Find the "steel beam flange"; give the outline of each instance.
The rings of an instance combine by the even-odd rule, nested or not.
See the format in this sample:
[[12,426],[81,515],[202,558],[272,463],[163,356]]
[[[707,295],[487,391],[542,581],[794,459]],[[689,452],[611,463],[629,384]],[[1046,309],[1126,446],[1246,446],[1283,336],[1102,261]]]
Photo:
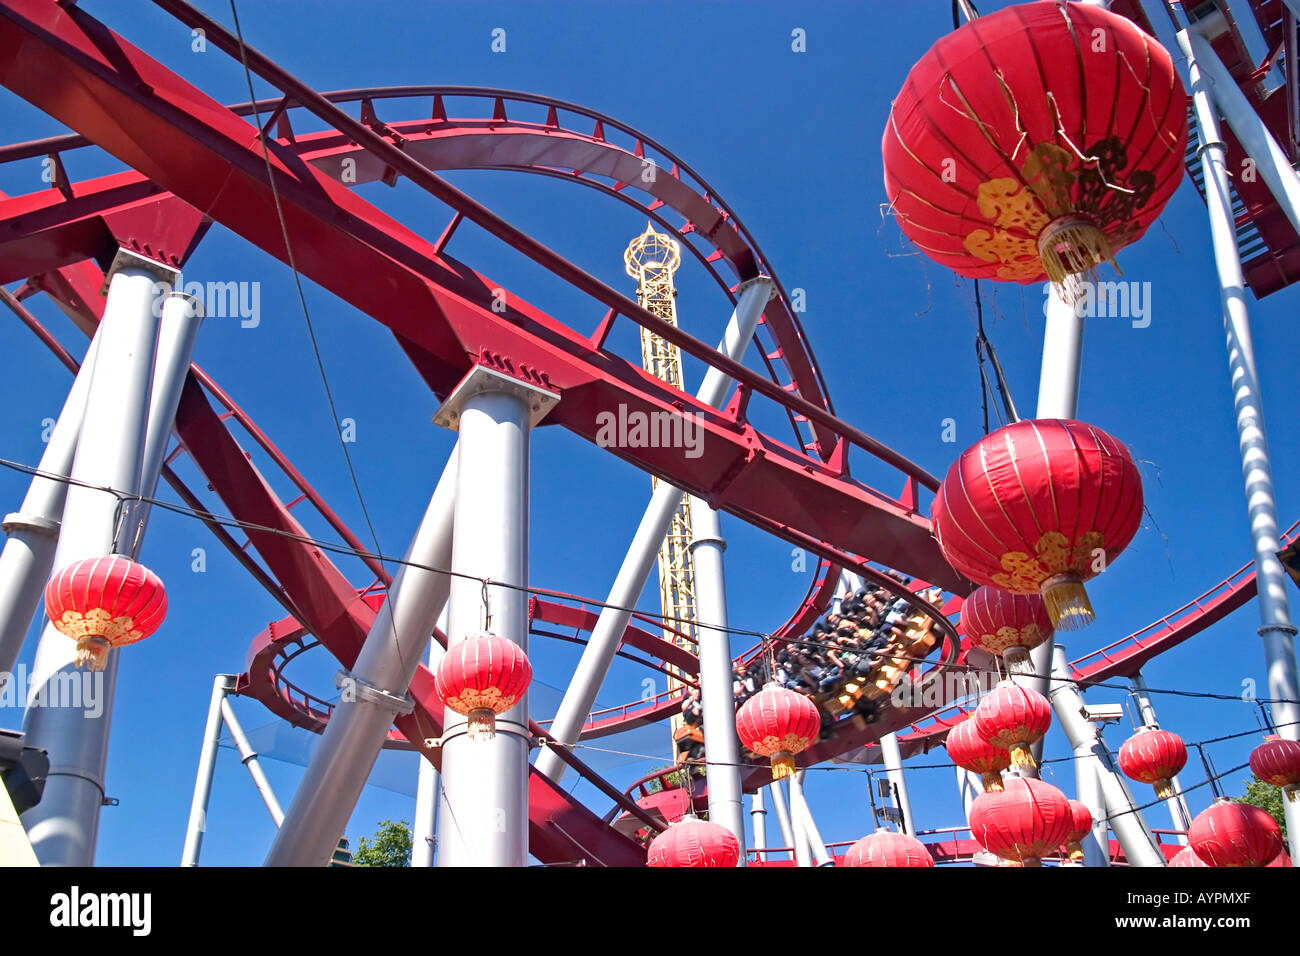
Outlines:
[[466,402],[472,397],[485,392],[503,392],[517,396],[527,403],[530,415],[530,427],[535,427],[561,399],[559,393],[549,390],[518,377],[480,363],[476,365],[461,381],[438,409],[433,418],[434,423],[450,430],[458,430],[460,416]]
[[181,278],[181,271],[174,267],[123,248],[119,248],[109,268],[106,272],[103,285],[101,289],[101,295],[106,295],[113,277],[120,271],[128,268],[141,270],[153,275],[156,280],[167,285],[169,289]]
[[734,291],[738,298],[746,289],[755,284],[760,283],[767,283],[769,288],[768,302],[778,297],[778,291],[774,282],[770,276],[763,275],[759,275],[739,283]]
[[410,713],[414,710],[414,702],[408,693],[398,696],[355,676],[350,670],[341,669],[335,673],[334,686],[340,689],[351,688],[354,692],[357,700],[373,704],[391,712],[395,715],[402,715]]

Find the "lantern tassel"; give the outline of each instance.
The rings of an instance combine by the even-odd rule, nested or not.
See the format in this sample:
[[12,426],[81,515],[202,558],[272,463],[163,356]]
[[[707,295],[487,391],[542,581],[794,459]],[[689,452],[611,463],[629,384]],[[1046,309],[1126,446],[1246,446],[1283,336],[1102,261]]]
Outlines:
[[772,776],[774,781],[793,776],[795,771],[795,763],[794,756],[788,753],[779,753],[772,756],[771,760]]
[[92,636],[78,640],[76,647],[75,665],[79,668],[88,666],[90,671],[95,672],[104,670],[106,666],[108,653],[111,647],[107,640],[98,636]]
[[1021,860],[1021,865],[1025,867],[1041,867],[1041,860],[1035,856],[1026,856]]
[[1059,630],[1081,630],[1094,622],[1095,615],[1082,581],[1076,574],[1057,574],[1046,579],[1039,588],[1054,627]]
[[1162,778],[1155,781],[1154,786],[1157,797],[1162,800],[1166,800],[1171,799],[1174,795],[1172,781],[1166,778]]
[[1068,291],[1067,279],[1071,276],[1080,275],[1090,279],[1097,266],[1104,262],[1108,263],[1119,272],[1105,234],[1100,228],[1087,219],[1076,216],[1066,216],[1053,221],[1044,228],[1038,239],[1038,251],[1046,274],[1067,302],[1071,302],[1071,294],[1076,297],[1078,293]]
[[1001,773],[989,771],[981,774],[981,779],[985,793],[994,792],[1002,792],[1004,789]]
[[1080,863],[1085,859],[1085,854],[1080,842],[1074,841],[1066,845],[1066,849],[1070,860],[1076,863]]
[[1028,649],[1022,646],[1013,646],[1005,649],[1002,656],[1009,673],[1016,674],[1033,674],[1034,670]]
[[1300,787],[1294,786],[1283,786],[1283,792],[1289,802],[1295,802],[1300,801]]
[[1023,767],[1036,768],[1037,764],[1034,758],[1029,744],[1025,743],[1016,743],[1010,750],[1011,762],[1012,766],[1018,768]]
[[495,737],[495,713],[489,708],[477,708],[469,712],[467,716],[467,732],[470,740],[487,740]]

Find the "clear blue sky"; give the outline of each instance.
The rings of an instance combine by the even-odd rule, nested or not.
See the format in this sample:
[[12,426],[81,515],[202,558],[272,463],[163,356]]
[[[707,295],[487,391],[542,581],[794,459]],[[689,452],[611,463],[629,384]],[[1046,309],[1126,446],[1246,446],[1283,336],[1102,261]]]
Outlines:
[[[659,3],[652,18],[634,4],[242,3],[245,38],[318,89],[430,83],[494,86],[551,95],[609,113],[663,141],[709,179],[760,241],[786,286],[807,290],[804,322],[841,416],[939,474],[981,432],[971,287],[927,260],[907,255],[895,224],[882,221],[880,138],[890,102],[911,65],[951,23],[948,0],[874,3]],[[1180,606],[1248,560],[1249,544],[1219,305],[1203,204],[1186,180],[1155,228],[1120,257],[1126,278],[1153,283],[1151,324],[1142,330],[1121,319],[1094,319],[1087,329],[1080,416],[1127,441],[1141,463],[1150,517],[1128,551],[1091,590],[1099,623],[1069,641],[1072,657],[1116,639]],[[142,556],[168,584],[172,613],[162,633],[123,654],[107,786],[120,805],[103,811],[98,863],[173,866],[179,859],[212,674],[241,671],[248,642],[281,611],[194,520],[156,511]],[[242,403],[359,535],[365,533],[286,268],[217,225],[186,268],[186,279],[262,282],[262,324],[251,330],[228,318],[205,323],[196,359]],[[353,459],[381,544],[387,553],[402,552],[451,445],[451,436],[429,423],[436,402],[378,324],[309,284],[307,295],[341,417],[357,422]],[[565,432],[543,428],[534,438],[531,583],[603,598],[648,497],[647,476]],[[629,291],[621,250],[645,223],[626,207],[567,184],[499,172],[449,177],[501,214],[611,284]],[[1300,342],[1288,290],[1251,306],[1283,526],[1300,514],[1299,432],[1285,383]],[[0,456],[34,464],[41,454],[41,419],[55,416],[71,378],[17,322],[0,322],[0,352],[10,358],[0,382]],[[781,624],[807,588],[806,576],[791,572],[789,548],[724,515],[731,619],[739,627],[762,630]],[[1245,679],[1264,680],[1254,604],[1146,668],[1150,686],[1238,695]],[[246,100],[243,72],[219,51],[191,53],[189,32],[150,4],[87,0],[80,5],[220,101]],[[202,862],[248,866],[262,861],[273,829],[233,751],[221,751]],[[1037,287],[985,284],[986,321],[1021,409],[1032,409],[1037,386],[1044,301]],[[450,251],[578,328],[591,328],[603,312],[480,232],[464,229]],[[807,793],[827,841],[852,840],[870,831],[865,774],[839,769],[810,773]],[[1157,696],[1162,725],[1197,741],[1258,726],[1252,704]],[[681,324],[702,339],[717,339],[728,309],[697,267],[688,262],[679,275]],[[951,770],[921,770],[910,776],[913,806],[922,829],[962,823]],[[596,746],[655,756],[650,761],[584,752],[622,786],[670,754],[666,730],[595,742]],[[432,237],[449,215],[430,197],[405,184],[364,188],[366,197]],[[386,817],[412,819],[410,795],[368,788],[347,831],[354,841]],[[0,90],[0,122],[8,142],[57,134],[58,124]],[[564,687],[578,651],[535,638],[531,654],[540,683]],[[638,698],[644,671],[621,665],[601,693],[608,704]],[[37,165],[0,168],[0,189],[12,195],[42,189]],[[302,770],[291,762],[267,760],[269,777],[286,806]],[[78,355],[85,342],[47,301],[31,305]],[[1210,750],[1221,770],[1245,762],[1253,737]],[[335,664],[319,658],[295,673],[324,695]],[[14,511],[26,486],[21,476],[0,471],[0,503]],[[119,167],[88,153],[68,163],[75,179]],[[236,709],[249,729],[269,722],[259,703],[236,700]],[[611,344],[636,361],[636,334],[629,324]],[[190,572],[195,547],[207,549],[207,573]],[[506,29],[506,53],[490,52],[491,30]],[[956,420],[957,445],[940,440],[945,418]],[[228,4],[205,1],[203,8],[228,24]],[[793,29],[806,30],[807,51],[791,51]],[[1052,731],[1047,755],[1065,754],[1063,737]],[[0,709],[0,726],[18,726],[18,713]],[[384,778],[414,779],[409,761]],[[1106,739],[1117,749],[1128,728],[1111,728]],[[1190,797],[1195,811],[1210,800],[1204,787]],[[1120,700],[1121,691],[1097,690],[1089,699]],[[1072,771],[1054,780],[1073,795]],[[1195,765],[1183,781],[1204,779]]]

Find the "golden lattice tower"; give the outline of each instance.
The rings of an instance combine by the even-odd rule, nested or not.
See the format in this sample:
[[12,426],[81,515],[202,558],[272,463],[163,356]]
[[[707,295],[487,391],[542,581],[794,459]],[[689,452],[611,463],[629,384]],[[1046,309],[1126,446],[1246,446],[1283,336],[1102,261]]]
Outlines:
[[[690,548],[692,534],[689,496],[684,494],[659,553],[658,564],[662,614],[665,618],[664,639],[696,653],[696,608],[693,565]],[[678,244],[667,235],[656,233],[648,222],[646,231],[631,242],[624,253],[626,273],[638,281],[638,303],[649,312],[675,326],[677,322],[675,303],[674,273],[682,261]],[[642,327],[641,336],[643,368],[678,390],[683,390],[681,348]],[[680,716],[671,721],[674,733],[681,725]],[[669,676],[669,690],[675,689],[681,684]],[[652,475],[652,490],[658,482]]]

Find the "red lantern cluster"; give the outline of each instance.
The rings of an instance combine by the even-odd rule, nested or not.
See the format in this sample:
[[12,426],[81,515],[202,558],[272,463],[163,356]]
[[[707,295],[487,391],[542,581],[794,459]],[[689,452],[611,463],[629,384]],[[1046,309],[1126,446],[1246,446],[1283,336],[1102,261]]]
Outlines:
[[1072,420],[1041,419],[1016,422],[989,434],[965,451],[950,468],[932,504],[933,531],[945,557],[954,568],[975,582],[1018,594],[1041,594],[1053,627],[1071,631],[1087,626],[1095,618],[1082,583],[1108,568],[1138,532],[1143,509],[1142,482],[1136,465],[1124,444],[1095,427]]
[[739,843],[735,835],[725,827],[715,823],[703,821],[688,815],[658,835],[649,846],[647,864],[651,867],[734,867],[738,864],[740,853]]
[[531,666],[522,648],[510,640],[487,632],[471,636],[453,645],[442,658],[435,675],[435,693],[446,707],[468,718],[467,732],[472,739],[486,739],[495,736],[495,716],[504,713],[514,706],[525,693],[531,681]]
[[1013,864],[1038,867],[1041,858],[1062,845],[1074,828],[1074,815],[1068,799],[1059,789],[1041,780],[1014,776],[1007,778],[1004,791],[984,793],[972,803],[969,818],[970,827],[975,840],[986,850]]
[[880,829],[854,843],[847,852],[842,865],[848,867],[934,867],[933,858],[922,842],[911,835]]
[[962,604],[961,619],[963,630],[973,645],[1002,658],[1009,668],[1021,669],[1028,660],[1028,652],[1052,636],[1054,629],[1042,598],[1037,594],[1018,594],[985,585],[976,589]]
[[1300,742],[1284,739],[1271,734],[1251,754],[1249,760],[1252,771],[1262,782],[1281,787],[1289,802],[1300,798]]
[[1071,828],[1062,844],[1070,860],[1076,863],[1081,862],[1085,856],[1081,843],[1091,832],[1093,820],[1090,810],[1080,801],[1070,798],[1068,802],[1071,809],[1072,819]]
[[62,569],[47,584],[44,595],[45,610],[52,626],[61,633],[76,641],[76,666],[88,665],[91,670],[104,670],[109,649],[135,643],[153,634],[164,621],[167,609],[166,593],[161,581],[153,572],[122,554],[78,561]]
[[949,730],[945,744],[948,754],[956,765],[967,771],[980,774],[984,792],[1004,789],[1001,773],[1011,766],[1011,757],[1008,749],[992,746],[980,736],[972,718],[968,718]]
[[1279,854],[1283,847],[1280,829],[1274,818],[1261,808],[1220,797],[1214,804],[1196,817],[1189,828],[1188,837],[1190,846],[1201,860],[1213,867],[1267,867]]
[[771,758],[772,776],[777,780],[794,774],[794,756],[816,740],[820,731],[820,715],[812,700],[802,695],[771,682],[745,703],[736,714],[736,730],[741,743],[753,753]]
[[1186,747],[1180,737],[1170,732],[1158,729],[1143,727],[1122,745],[1119,755],[1119,763],[1122,770],[1128,777],[1138,782],[1152,784],[1159,799],[1170,799],[1174,794],[1171,778],[1178,774],[1186,764],[1188,757]]
[[1019,686],[1004,679],[979,704],[972,718],[977,732],[982,739],[993,746],[1010,752],[1010,762],[1013,767],[1036,766],[1030,747],[1045,735],[1050,725],[1051,717],[1050,704],[1044,696],[1036,691]]
[[912,69],[893,104],[882,142],[886,194],[906,236],[932,259],[962,275],[1029,283],[1086,273],[1141,236],[1155,220],[1181,181],[1187,131],[1184,90],[1168,52],[1128,19],[1095,6],[1073,3],[1018,3],[972,21],[941,38]]

